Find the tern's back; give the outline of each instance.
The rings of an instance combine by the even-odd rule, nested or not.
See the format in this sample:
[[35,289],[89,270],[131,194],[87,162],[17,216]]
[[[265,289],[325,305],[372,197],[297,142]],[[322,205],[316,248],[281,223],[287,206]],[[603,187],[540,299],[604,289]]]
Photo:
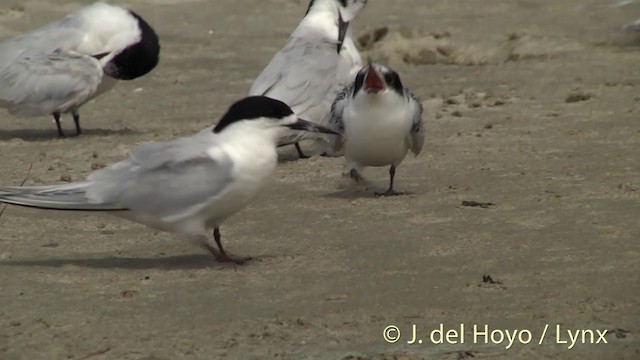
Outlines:
[[74,51],[81,54],[94,55],[107,49],[114,49],[123,47],[132,40],[124,39],[137,31],[137,25],[134,19],[126,9],[102,3],[95,4],[82,8],[68,15],[64,18],[46,25],[29,33],[14,37],[0,44],[0,68],[15,60],[19,56],[26,56],[36,54],[47,54],[55,50],[68,51]]
[[64,23],[60,21],[48,25],[32,32],[14,37],[0,44],[0,70],[9,65],[20,57],[31,56],[37,54],[48,54],[59,48],[66,51],[72,49],[81,41],[82,33],[77,29],[61,25]]

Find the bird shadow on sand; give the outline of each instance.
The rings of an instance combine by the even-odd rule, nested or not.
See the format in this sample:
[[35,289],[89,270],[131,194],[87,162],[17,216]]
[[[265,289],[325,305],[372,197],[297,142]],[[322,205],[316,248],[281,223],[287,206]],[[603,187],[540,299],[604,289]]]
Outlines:
[[414,193],[406,191],[402,191],[401,193],[392,196],[382,195],[376,194],[386,191],[386,187],[385,189],[373,187],[361,188],[363,187],[357,187],[351,188],[343,189],[330,193],[324,195],[324,197],[332,198],[345,199],[349,200],[365,198],[363,199],[369,199],[400,198],[413,195]]
[[224,263],[218,262],[211,254],[188,254],[183,255],[156,257],[149,258],[135,257],[115,257],[84,259],[49,259],[4,261],[0,261],[0,267],[5,266],[61,267],[72,266],[100,269],[125,269],[138,270],[153,269],[176,270],[203,269],[207,268],[218,269],[237,269],[246,267],[251,264],[274,261],[279,262],[290,260],[291,256],[281,256],[264,254],[250,257],[244,265],[238,265],[231,263]]
[[278,163],[285,163],[294,162],[298,160],[301,160],[299,156],[297,154],[289,153],[283,153],[279,152],[278,155]]
[[324,197],[333,198],[343,199],[347,199],[351,200],[352,199],[367,198],[372,199],[380,197],[375,194],[375,191],[362,189],[343,189],[331,193],[325,194]]
[[[21,129],[17,130],[0,130],[0,140],[5,140],[20,139],[24,141],[40,141],[57,140],[72,139],[77,137],[75,134],[75,130],[68,130],[64,133],[68,135],[64,138],[59,138],[56,129]],[[126,128],[122,129],[105,129],[95,128],[93,129],[83,129],[79,138],[90,136],[128,135],[133,135],[140,134],[140,132]]]
[[[293,151],[281,150],[280,149],[282,148],[278,148],[278,162],[281,163],[285,163],[294,162],[300,160],[305,160],[308,158],[301,158],[295,149]],[[317,156],[318,154],[314,152],[310,151],[305,151],[305,155],[310,157],[313,156]]]
[[53,267],[74,266],[101,269],[163,269],[172,270],[189,269],[218,268],[227,265],[217,262],[210,254],[192,254],[186,255],[146,258],[113,257],[105,258],[83,259],[54,259],[32,260],[0,261],[0,266],[22,266]]

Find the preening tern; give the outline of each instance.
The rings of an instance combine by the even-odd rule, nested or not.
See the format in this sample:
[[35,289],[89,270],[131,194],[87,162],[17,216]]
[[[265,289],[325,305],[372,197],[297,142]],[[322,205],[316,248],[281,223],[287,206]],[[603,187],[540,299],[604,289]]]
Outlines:
[[60,121],[61,114],[70,112],[73,116],[77,135],[81,134],[79,108],[85,103],[113,87],[117,80],[128,80],[137,78],[150,72],[158,63],[160,47],[158,36],[148,23],[135,12],[101,2],[97,2],[73,12],[61,20],[49,24],[32,32],[14,37],[0,44],[0,107],[7,108],[11,114],[22,116],[53,115],[60,136],[64,136]]

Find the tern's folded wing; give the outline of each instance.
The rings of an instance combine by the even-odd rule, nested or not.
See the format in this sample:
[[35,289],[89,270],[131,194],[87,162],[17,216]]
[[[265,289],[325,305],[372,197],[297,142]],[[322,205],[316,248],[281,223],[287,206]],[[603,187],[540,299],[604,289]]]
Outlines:
[[425,138],[425,131],[424,122],[422,117],[423,111],[423,107],[421,103],[419,98],[412,92],[406,88],[404,90],[410,105],[412,108],[414,116],[413,117],[410,140],[411,150],[416,156],[420,153],[424,144]]
[[92,57],[71,52],[55,51],[48,54],[24,55],[0,68],[0,106],[8,108],[11,113],[26,116],[33,116],[69,111],[87,101],[96,91],[102,79],[103,71],[98,61]]
[[[329,106],[335,93],[339,68],[340,55],[337,53],[335,43],[328,41],[311,41],[311,39],[297,38],[292,38],[287,46],[276,55],[253,84],[248,95],[263,95],[280,100],[288,104],[295,113],[311,121],[320,122],[320,117],[328,115]],[[324,111],[317,111],[318,106],[327,107]],[[311,118],[308,114],[314,114],[317,118]]]
[[[331,114],[329,122],[329,127],[339,133],[344,133],[343,112],[353,93],[354,87],[354,83],[343,87],[341,91],[338,92],[331,106]],[[339,153],[342,149],[344,141],[343,136],[334,136],[330,142],[330,148],[332,152]]]
[[134,151],[131,158],[91,174],[88,179],[93,184],[87,191],[87,197],[91,202],[116,203],[124,208],[162,219],[176,219],[187,216],[207,205],[217,196],[226,190],[233,179],[231,159],[221,150],[214,159],[206,150],[211,146],[211,139],[199,135],[165,142],[145,144]]
[[144,145],[135,151],[132,157],[90,174],[87,181],[58,185],[0,188],[0,202],[47,209],[89,211],[103,211],[126,210],[136,212],[144,217],[167,221],[177,220],[187,217],[210,203],[217,196],[227,189],[232,179],[232,162],[226,154],[221,151],[215,159],[208,155],[205,140],[190,142],[191,137],[178,139],[171,141]]

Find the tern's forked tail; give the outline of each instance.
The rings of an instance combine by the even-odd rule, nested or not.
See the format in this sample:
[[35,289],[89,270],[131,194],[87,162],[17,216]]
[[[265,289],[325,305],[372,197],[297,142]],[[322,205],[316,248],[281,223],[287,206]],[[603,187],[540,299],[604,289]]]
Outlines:
[[78,182],[70,184],[43,186],[13,187],[0,187],[0,202],[14,205],[44,209],[64,210],[73,211],[109,211],[126,210],[115,204],[91,203],[85,195],[90,182]]

